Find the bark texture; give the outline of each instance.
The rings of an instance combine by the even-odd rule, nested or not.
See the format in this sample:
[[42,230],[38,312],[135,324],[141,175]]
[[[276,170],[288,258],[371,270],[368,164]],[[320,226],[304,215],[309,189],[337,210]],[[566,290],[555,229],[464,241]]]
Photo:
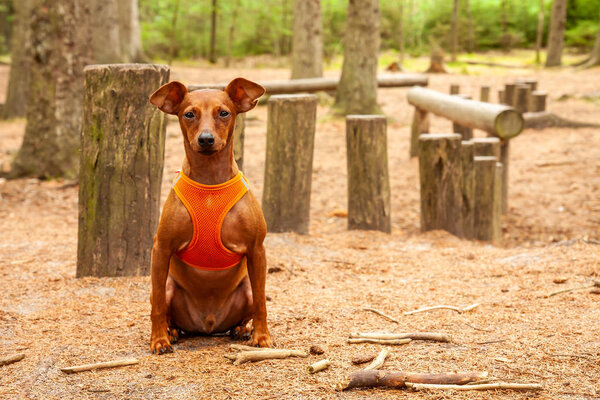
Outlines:
[[496,158],[496,160],[500,160],[500,139],[493,137],[487,137],[483,138],[473,138],[474,152],[474,156],[491,156]]
[[529,106],[531,95],[531,87],[525,84],[521,84],[516,86],[515,97],[515,104],[514,106],[517,111],[521,113],[529,112]]
[[509,169],[510,161],[509,163],[510,151],[510,140],[502,140],[500,146],[500,157],[499,161],[501,162],[503,167],[502,172],[502,180],[501,184],[502,190],[502,214],[506,214],[508,211],[508,196],[509,174]]
[[595,66],[600,65],[600,17],[599,19],[599,24],[598,31],[596,37],[594,46],[589,59],[583,65],[584,68],[587,68]]
[[32,44],[31,35],[31,27],[30,20],[32,9],[33,0],[20,0],[13,2],[15,13],[12,35],[11,52],[11,65],[8,89],[5,103],[2,110],[1,117],[5,119],[12,118],[17,118],[26,116],[29,99],[29,90]]
[[512,83],[508,83],[505,85],[504,96],[504,104],[511,106],[514,106],[515,102],[515,100],[516,84]]
[[535,44],[536,62],[537,64],[541,64],[541,52],[543,36],[544,20],[544,0],[539,0],[538,11],[538,22],[536,34],[536,46]]
[[564,34],[566,21],[567,7],[567,0],[553,0],[549,29],[547,45],[547,53],[545,67],[561,66],[562,53],[564,42]]
[[387,144],[387,126],[385,116],[379,115],[348,115],[346,120],[347,165],[348,177],[348,229],[380,230],[387,233],[391,233],[391,222],[390,187],[388,169]]
[[269,232],[286,232],[291,231],[308,235],[309,229],[310,201],[314,142],[316,122],[316,110],[318,99],[316,95],[278,95],[271,96],[268,103],[267,140],[264,187],[262,202],[262,207]]
[[533,91],[532,94],[532,104],[531,111],[534,112],[542,112],[546,110],[546,106],[547,92],[543,91]]
[[337,89],[335,103],[333,107],[336,114],[346,115],[351,114],[379,114],[380,110],[377,101],[377,64],[380,41],[380,19],[379,0],[349,0],[346,30],[344,40],[344,59],[340,81]]
[[474,238],[473,226],[474,228],[474,186],[475,182],[474,167],[474,145],[473,141],[463,141],[461,144],[461,157],[462,179],[462,211],[463,233],[463,237],[470,239]]
[[122,60],[125,62],[142,62],[146,60],[145,56],[142,49],[140,25],[139,24],[138,0],[118,0],[119,36],[120,47]]
[[498,206],[494,204],[498,197],[495,193],[497,184],[501,182],[496,182],[496,173],[497,161],[495,157],[474,157],[475,183],[475,197],[474,220],[474,235],[476,239],[487,241],[497,240],[500,233],[499,219],[498,210]]
[[293,39],[292,44],[292,68],[291,79],[322,77],[323,73],[323,49],[322,30],[321,7],[320,0],[294,0],[294,7]]
[[414,383],[465,384],[486,378],[487,374],[478,372],[452,373],[426,374],[398,371],[384,370],[360,370],[353,373],[345,380],[336,385],[336,390],[347,390],[357,388],[374,387],[403,388],[407,382]]
[[462,236],[462,185],[461,136],[457,134],[426,134],[419,137],[419,160],[421,207],[421,230],[426,231],[438,229],[443,229],[458,236]]
[[90,39],[90,44],[92,48],[94,63],[103,64],[123,62],[127,61],[123,56],[121,50],[120,27],[119,7],[118,3],[130,0],[92,0],[88,2],[91,10],[92,19],[90,19],[89,28],[91,32]]
[[164,151],[166,120],[165,115],[150,104],[147,99],[152,92],[169,80],[169,67],[158,65],[121,64],[117,65],[92,65],[85,69],[85,106],[83,130],[81,137],[81,162],[79,198],[79,219],[77,276],[120,276],[145,275],[149,274],[152,239],[158,223],[161,181],[164,161]]

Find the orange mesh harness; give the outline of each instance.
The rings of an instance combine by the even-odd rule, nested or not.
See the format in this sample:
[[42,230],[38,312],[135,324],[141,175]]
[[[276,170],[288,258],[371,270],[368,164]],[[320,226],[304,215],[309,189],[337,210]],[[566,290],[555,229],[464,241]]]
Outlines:
[[203,185],[192,180],[181,171],[173,183],[173,189],[188,210],[193,224],[193,235],[192,239],[186,248],[176,253],[181,260],[194,267],[205,270],[223,270],[238,265],[243,256],[228,249],[223,245],[221,238],[221,230],[224,219],[233,206],[242,198],[249,189],[248,183],[241,172],[229,181],[216,185]]

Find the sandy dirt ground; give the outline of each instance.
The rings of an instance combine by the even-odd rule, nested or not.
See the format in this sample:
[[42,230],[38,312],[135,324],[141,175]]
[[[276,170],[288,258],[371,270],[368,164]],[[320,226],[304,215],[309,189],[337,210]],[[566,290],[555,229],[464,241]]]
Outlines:
[[[310,235],[269,234],[266,241],[270,273],[267,280],[269,325],[278,348],[306,349],[319,344],[326,352],[322,355],[233,366],[224,356],[231,341],[227,336],[183,338],[170,355],[149,355],[150,278],[75,278],[77,239],[77,187],[72,182],[25,179],[0,182],[0,357],[23,351],[25,360],[0,368],[0,398],[46,399],[145,399],[164,398],[187,399],[430,399],[461,398],[468,399],[600,399],[600,296],[588,289],[547,297],[552,291],[587,285],[600,278],[600,129],[565,129],[527,130],[512,142],[509,211],[502,221],[503,244],[499,246],[458,239],[444,232],[419,232],[418,160],[408,158],[409,128],[412,112],[406,101],[406,89],[384,89],[378,95],[388,119],[389,164],[392,193],[392,234],[346,230],[347,219],[331,216],[335,210],[346,210],[345,121],[328,117],[328,105],[319,106],[314,163]],[[420,392],[375,389],[335,392],[334,384],[359,368],[349,362],[354,355],[379,352],[380,345],[345,343],[349,333],[359,331],[436,331],[452,335],[452,343],[416,342],[392,348],[384,369],[425,372],[486,371],[493,377],[508,382],[537,382],[545,386],[542,392]],[[469,75],[430,75],[430,87],[447,93],[450,83],[460,83],[462,92],[477,97],[480,85],[492,85],[493,99],[502,84],[519,77],[537,77],[541,89],[549,91],[549,109],[567,118],[600,123],[600,69],[581,71],[488,70],[469,67]],[[266,106],[249,112],[246,135],[245,172],[260,199],[264,174]],[[186,83],[227,81],[237,76],[260,80],[288,78],[287,69],[204,69],[178,67],[171,76]],[[176,121],[169,122],[163,190],[163,200],[184,154]],[[0,122],[0,165],[6,165],[21,145],[25,121]],[[59,367],[137,356],[139,365],[66,376]],[[463,307],[477,302],[480,306],[465,314],[442,310],[403,316],[404,311],[441,304]],[[333,363],[327,371],[308,375],[305,366],[326,357]],[[432,132],[449,132],[451,122],[433,117]],[[371,306],[399,319],[397,324],[361,309]],[[0,65],[0,81],[5,83],[9,68]],[[596,102],[581,99],[586,95],[596,96]],[[5,86],[0,89],[0,101],[5,95]]]

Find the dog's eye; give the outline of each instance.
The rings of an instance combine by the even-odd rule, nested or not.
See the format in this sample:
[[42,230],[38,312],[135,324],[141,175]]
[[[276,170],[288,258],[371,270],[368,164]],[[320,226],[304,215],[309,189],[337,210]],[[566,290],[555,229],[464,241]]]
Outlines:
[[219,113],[219,117],[224,118],[228,117],[231,114],[228,111],[222,110]]
[[191,112],[186,112],[184,115],[185,118],[190,119],[194,118],[194,113],[190,111]]

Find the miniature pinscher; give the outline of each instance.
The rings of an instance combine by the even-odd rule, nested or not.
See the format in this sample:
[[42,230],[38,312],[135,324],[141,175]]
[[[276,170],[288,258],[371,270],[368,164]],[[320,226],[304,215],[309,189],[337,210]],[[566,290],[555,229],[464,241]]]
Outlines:
[[[249,188],[247,180],[239,170],[233,156],[233,135],[236,115],[251,110],[266,90],[261,86],[242,77],[230,82],[224,91],[209,89],[190,91],[181,83],[174,81],[162,86],[150,96],[150,102],[164,112],[178,117],[186,156],[164,206],[153,244],[151,262],[151,320],[152,324],[150,348],[152,353],[160,354],[171,352],[181,332],[207,334],[229,331],[235,337],[249,336],[251,345],[271,348],[272,342],[267,325],[266,298],[265,294],[266,258],[263,242],[266,234],[266,223],[259,204]],[[252,319],[253,330],[247,326]]]

